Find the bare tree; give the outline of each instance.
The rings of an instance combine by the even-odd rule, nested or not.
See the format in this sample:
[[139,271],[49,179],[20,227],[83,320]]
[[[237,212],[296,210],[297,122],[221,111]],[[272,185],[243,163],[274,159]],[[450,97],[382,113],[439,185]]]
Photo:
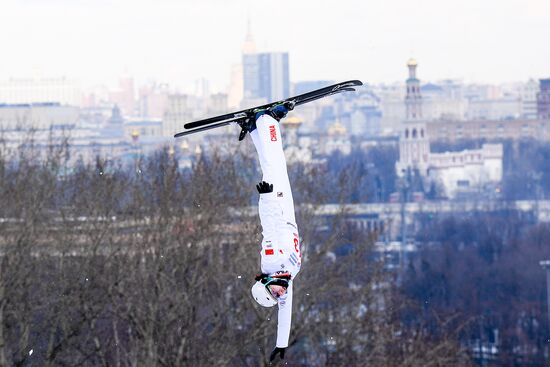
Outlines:
[[[268,366],[267,356],[276,338],[276,309],[263,309],[254,304],[248,293],[255,274],[259,271],[260,229],[253,186],[260,176],[248,145],[226,155],[215,152],[198,157],[191,170],[179,170],[177,158],[164,149],[129,166],[99,158],[94,162],[69,166],[63,149],[51,150],[45,159],[23,147],[17,158],[0,155],[0,214],[0,365],[129,366],[244,366]],[[373,256],[373,245],[377,234],[360,231],[350,225],[347,203],[351,193],[361,189],[360,171],[353,167],[332,178],[323,168],[294,167],[293,189],[301,197],[297,217],[300,228],[303,268],[296,280],[296,298],[288,361],[292,365],[438,365],[467,363],[451,334],[435,338],[427,335],[425,327],[403,323],[402,308],[392,277]],[[337,197],[339,214],[328,217],[319,215],[319,207]]]

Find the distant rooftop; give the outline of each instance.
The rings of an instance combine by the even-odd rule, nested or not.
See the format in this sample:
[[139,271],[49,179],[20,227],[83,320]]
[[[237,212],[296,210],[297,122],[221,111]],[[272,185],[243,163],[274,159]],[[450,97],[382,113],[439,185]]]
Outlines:
[[421,91],[427,91],[425,92],[432,91],[443,91],[443,88],[437,84],[429,83],[422,86],[421,87]]
[[40,107],[56,107],[61,106],[59,102],[39,102],[35,103],[17,104],[14,104],[0,103],[0,108],[19,108]]

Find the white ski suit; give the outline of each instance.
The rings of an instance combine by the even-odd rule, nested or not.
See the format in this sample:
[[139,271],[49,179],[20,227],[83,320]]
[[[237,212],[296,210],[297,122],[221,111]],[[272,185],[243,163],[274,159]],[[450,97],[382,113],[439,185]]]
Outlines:
[[279,123],[269,115],[262,115],[256,122],[257,128],[250,134],[257,151],[263,175],[263,180],[273,185],[273,193],[260,194],[259,205],[259,214],[262,227],[261,268],[262,273],[273,275],[277,271],[289,272],[292,277],[285,294],[278,299],[278,325],[276,346],[285,349],[288,345],[291,323],[293,288],[293,282],[301,267],[301,259],[298,230],[296,224],[293,199],[287,171],[286,161],[283,150]]

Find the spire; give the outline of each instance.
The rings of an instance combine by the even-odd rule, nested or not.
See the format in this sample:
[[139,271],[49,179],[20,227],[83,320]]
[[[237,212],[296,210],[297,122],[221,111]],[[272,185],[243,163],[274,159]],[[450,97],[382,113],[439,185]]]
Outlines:
[[245,39],[245,41],[242,47],[242,50],[243,54],[249,54],[256,53],[256,47],[254,39],[252,34],[252,30],[250,17],[248,17],[247,24],[247,33]]

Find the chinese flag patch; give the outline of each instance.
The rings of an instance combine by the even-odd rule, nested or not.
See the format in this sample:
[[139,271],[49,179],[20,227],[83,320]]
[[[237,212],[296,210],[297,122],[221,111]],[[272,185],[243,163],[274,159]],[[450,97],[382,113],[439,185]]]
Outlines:
[[274,250],[272,249],[266,249],[265,252],[266,255],[272,255],[274,254]]

